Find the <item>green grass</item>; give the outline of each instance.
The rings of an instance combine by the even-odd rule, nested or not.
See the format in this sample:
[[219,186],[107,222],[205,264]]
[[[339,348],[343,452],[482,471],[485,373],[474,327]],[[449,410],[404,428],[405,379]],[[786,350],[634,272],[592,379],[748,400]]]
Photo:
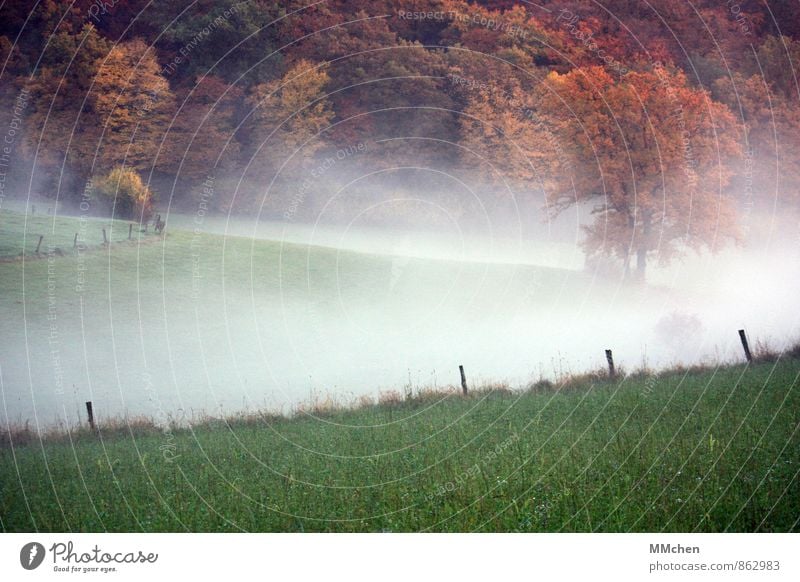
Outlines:
[[165,431],[114,428],[97,438],[82,431],[71,440],[34,441],[0,450],[0,514],[4,531],[520,531],[524,532],[659,531],[797,531],[800,527],[800,434],[800,360],[788,359],[773,363],[628,378],[613,383],[579,378],[560,391],[538,392],[479,391],[469,396],[432,394],[349,410],[329,411],[322,416],[270,417],[207,422],[192,429]]
[[[81,301],[108,313],[110,301],[116,310],[147,308],[155,312],[193,303],[218,311],[223,295],[241,293],[247,302],[255,295],[261,301],[303,301],[321,308],[342,303],[360,304],[378,299],[372,291],[389,288],[394,266],[392,257],[295,244],[169,229],[165,236],[142,235],[143,244],[127,241],[128,222],[113,221],[113,231],[107,222],[92,220],[82,227],[81,219],[68,217],[32,217],[5,211],[0,215],[0,257],[18,257],[25,233],[27,260],[0,261],[0,318],[10,319],[21,314],[19,305],[24,302],[27,319],[46,316],[49,294],[55,290],[61,320],[68,323],[71,311],[76,315]],[[589,278],[580,273],[552,268],[411,259],[403,267],[404,280],[418,288],[444,289],[451,299],[454,293],[475,308],[477,303],[470,290],[479,288],[484,296],[493,300],[499,291],[518,298],[536,289],[536,300],[556,302],[567,280],[572,290],[589,292]],[[113,243],[109,246],[95,245],[82,252],[72,250],[74,232],[94,232],[100,243],[104,224]],[[64,255],[47,261],[47,244],[66,250]],[[39,232],[46,234],[40,259],[33,255]]]
[[[27,215],[4,209],[0,211],[0,258],[18,257],[23,251],[28,255],[34,256],[40,235],[44,237],[40,249],[40,254],[47,254],[48,247],[57,248],[66,253],[74,253],[73,247],[75,235],[78,234],[78,241],[91,249],[98,247],[103,243],[102,229],[106,228],[106,235],[111,242],[127,241],[130,223],[126,221],[88,217],[83,220],[76,218],[59,216],[55,217],[41,214]],[[149,230],[149,234],[135,232],[139,224],[134,224],[134,236],[141,237],[153,236],[152,226]]]
[[[541,392],[477,391],[469,396],[435,393],[343,410],[320,407],[318,416],[281,417],[252,415],[163,432],[140,420],[127,427],[121,420],[103,427],[100,440],[84,430],[40,440],[24,430],[13,430],[14,446],[0,445],[0,528],[13,531],[798,531],[800,514],[800,398],[798,392],[799,359],[786,359],[780,363],[630,378],[614,383],[577,379],[562,390]],[[55,293],[61,329],[81,329],[80,309],[88,305],[99,315],[113,306],[115,318],[199,307],[218,313],[223,290],[228,301],[248,302],[254,294],[268,306],[286,300],[318,306],[381,304],[375,289],[387,289],[395,266],[391,257],[169,229],[165,237],[150,236],[144,244],[121,242],[76,253],[70,247],[81,221],[73,218],[25,217],[4,211],[0,225],[0,254],[18,255],[23,228],[27,233],[26,252],[30,254],[31,234],[55,232],[47,242],[65,249],[64,256],[0,263],[0,317],[5,323],[3,342],[23,342],[35,323],[46,330],[49,293]],[[481,288],[491,300],[503,289],[511,298],[535,291],[535,299],[554,306],[567,284],[575,302],[593,289],[581,274],[555,269],[412,260],[403,265],[405,280],[418,287],[463,289],[465,305],[484,310],[490,306],[471,303],[470,289]],[[127,222],[110,229],[113,242],[127,237]],[[4,385],[7,396],[20,388]]]

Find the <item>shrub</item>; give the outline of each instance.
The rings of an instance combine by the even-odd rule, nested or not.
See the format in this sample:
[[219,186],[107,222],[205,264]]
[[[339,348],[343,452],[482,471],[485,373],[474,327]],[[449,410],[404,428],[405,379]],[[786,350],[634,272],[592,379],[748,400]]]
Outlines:
[[104,206],[117,218],[137,220],[146,222],[152,214],[153,193],[135,170],[121,166],[117,166],[106,175],[95,182],[95,196],[99,203]]

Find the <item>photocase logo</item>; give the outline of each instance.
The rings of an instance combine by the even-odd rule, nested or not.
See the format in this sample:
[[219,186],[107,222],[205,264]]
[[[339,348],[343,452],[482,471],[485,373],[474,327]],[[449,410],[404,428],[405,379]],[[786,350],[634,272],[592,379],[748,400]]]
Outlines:
[[45,557],[45,549],[42,544],[35,542],[30,542],[23,546],[20,553],[20,562],[23,568],[27,570],[33,570],[40,566]]

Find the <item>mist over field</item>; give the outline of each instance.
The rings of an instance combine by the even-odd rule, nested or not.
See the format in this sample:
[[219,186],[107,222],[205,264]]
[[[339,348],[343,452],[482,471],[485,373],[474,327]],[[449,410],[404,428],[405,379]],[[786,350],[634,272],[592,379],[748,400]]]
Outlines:
[[[84,417],[83,402],[93,400],[98,416],[145,415],[163,423],[257,409],[289,413],[310,402],[354,403],[359,396],[459,384],[458,365],[464,365],[470,385],[505,381],[514,388],[605,367],[604,349],[613,349],[617,365],[627,370],[743,360],[736,329],[747,328],[752,343],[765,342],[778,351],[796,340],[798,316],[793,295],[800,286],[800,256],[797,245],[775,242],[787,239],[763,229],[742,247],[696,257],[654,272],[646,286],[625,285],[619,275],[588,266],[574,240],[579,234],[574,216],[548,225],[531,221],[517,238],[382,226],[307,224],[205,215],[200,226],[194,215],[176,214],[169,216],[171,236],[139,246],[86,252],[83,266],[57,264],[54,256],[14,264],[20,280],[5,280],[1,305],[5,340],[0,347],[4,416],[10,423],[73,424]],[[30,218],[28,239],[39,224]],[[109,229],[115,237],[124,222]]]

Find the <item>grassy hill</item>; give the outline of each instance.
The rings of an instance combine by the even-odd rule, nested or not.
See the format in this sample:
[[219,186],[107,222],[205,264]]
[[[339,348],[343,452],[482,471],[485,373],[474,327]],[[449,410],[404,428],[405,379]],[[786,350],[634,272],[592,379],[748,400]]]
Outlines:
[[[3,210],[0,214],[0,260],[0,291],[3,298],[22,294],[23,272],[20,256],[24,245],[27,259],[24,271],[30,305],[34,309],[48,287],[42,283],[48,274],[47,255],[49,244],[62,251],[48,270],[64,300],[74,299],[69,291],[75,284],[78,258],[87,283],[80,292],[87,301],[103,301],[109,294],[120,301],[150,291],[153,286],[179,300],[194,298],[202,302],[216,299],[224,289],[250,291],[263,295],[337,302],[340,293],[344,299],[369,300],[368,292],[377,287],[399,291],[397,272],[401,267],[404,281],[425,286],[446,284],[447,288],[468,287],[478,282],[493,289],[505,289],[509,295],[523,293],[529,295],[534,288],[541,299],[555,298],[569,278],[572,285],[588,285],[588,278],[576,272],[553,268],[419,259],[398,259],[392,256],[345,251],[319,246],[312,246],[193,231],[187,223],[182,229],[170,229],[165,236],[134,232],[134,241],[128,242],[128,222],[68,217],[28,216]],[[72,248],[75,232],[88,244],[84,253]],[[46,235],[39,256],[33,253],[40,234]],[[112,242],[110,246],[101,245],[103,227]]]
[[[241,408],[244,400],[279,407],[307,398],[310,389],[360,395],[406,382],[410,370],[454,369],[453,356],[461,358],[475,379],[477,373],[489,374],[490,364],[506,374],[521,332],[536,333],[549,320],[558,321],[574,310],[564,291],[585,300],[592,288],[590,279],[573,271],[538,267],[417,259],[175,229],[127,242],[127,222],[110,227],[111,246],[94,245],[81,253],[64,244],[63,254],[26,253],[26,258],[0,261],[0,317],[6,324],[0,358],[10,396],[7,422],[16,423],[35,418],[43,423],[75,421],[85,400],[95,400],[105,414],[156,414],[159,408]],[[71,217],[41,218],[42,224],[3,212],[0,230],[15,254],[26,227],[27,249],[32,233],[53,229],[69,242],[82,223]],[[543,313],[530,327],[515,312],[537,305]],[[154,380],[161,404],[142,392],[145,374]],[[528,352],[516,364],[526,374],[535,370]],[[102,240],[99,220],[84,227]],[[499,320],[509,322],[501,336],[492,326]],[[57,346],[50,345],[54,325]]]
[[97,438],[85,430],[40,442],[32,434],[16,433],[17,445],[0,449],[0,515],[4,531],[580,531],[797,531],[800,527],[800,416],[800,359],[630,378],[612,382],[587,376],[559,386],[519,393],[489,388],[464,397],[453,391],[390,398],[352,410],[310,409],[292,419],[254,414],[161,431],[142,423],[105,427]]
[[[384,360],[403,348],[418,359],[442,345],[439,363],[469,347],[462,335],[499,368],[531,351],[517,332],[527,329],[559,346],[559,332],[579,343],[583,337],[567,326],[572,315],[589,334],[578,306],[602,292],[597,283],[573,271],[535,267],[411,259],[177,230],[127,242],[127,223],[108,224],[112,244],[75,251],[68,244],[82,223],[76,218],[27,218],[3,212],[0,238],[10,259],[0,263],[0,317],[4,322],[1,354],[5,424],[15,425],[0,444],[0,526],[5,531],[682,531],[797,531],[800,514],[799,359],[788,357],[776,362],[635,375],[612,382],[599,375],[565,376],[562,382],[519,391],[500,384],[472,391],[467,397],[446,388],[406,390],[375,396]],[[349,407],[324,396],[288,415],[273,414],[247,400],[215,419],[189,411],[215,390],[235,390],[244,365],[308,373],[290,351],[311,334],[304,352],[324,367],[361,368],[369,390]],[[96,401],[101,434],[63,426],[42,440],[30,426],[48,425],[47,411],[76,410],[86,398]],[[523,306],[536,316],[485,340],[481,325]],[[59,367],[75,366],[73,383],[91,382],[90,390],[54,385],[55,366],[49,340],[55,321]],[[63,253],[31,256],[31,234],[49,227]],[[354,343],[347,326],[368,329],[362,343]],[[247,398],[263,393],[266,380],[248,384]],[[368,368],[370,350],[385,339],[385,351],[375,350],[376,367]],[[23,230],[27,232],[26,261],[17,259]],[[202,342],[203,359],[193,360],[188,346]],[[255,347],[254,337],[267,344],[267,361]],[[455,317],[457,325],[446,335],[435,335]],[[217,386],[203,384],[212,373],[218,373]],[[104,221],[93,221],[84,228],[97,230]],[[603,333],[617,325],[597,324]],[[170,389],[181,397],[173,405]]]
[[[41,214],[31,215],[3,209],[0,213],[0,260],[18,257],[23,251],[33,258],[40,236],[44,236],[40,250],[40,254],[48,253],[48,247],[57,248],[66,253],[74,252],[75,235],[78,234],[78,241],[88,248],[97,248],[104,242],[102,232],[105,228],[107,238],[113,242],[123,242],[128,240],[129,222],[118,220],[111,220],[92,217],[80,218],[57,216],[50,216]],[[138,227],[132,234],[138,238],[148,238],[148,234],[138,232]],[[154,234],[151,227],[149,235]]]

